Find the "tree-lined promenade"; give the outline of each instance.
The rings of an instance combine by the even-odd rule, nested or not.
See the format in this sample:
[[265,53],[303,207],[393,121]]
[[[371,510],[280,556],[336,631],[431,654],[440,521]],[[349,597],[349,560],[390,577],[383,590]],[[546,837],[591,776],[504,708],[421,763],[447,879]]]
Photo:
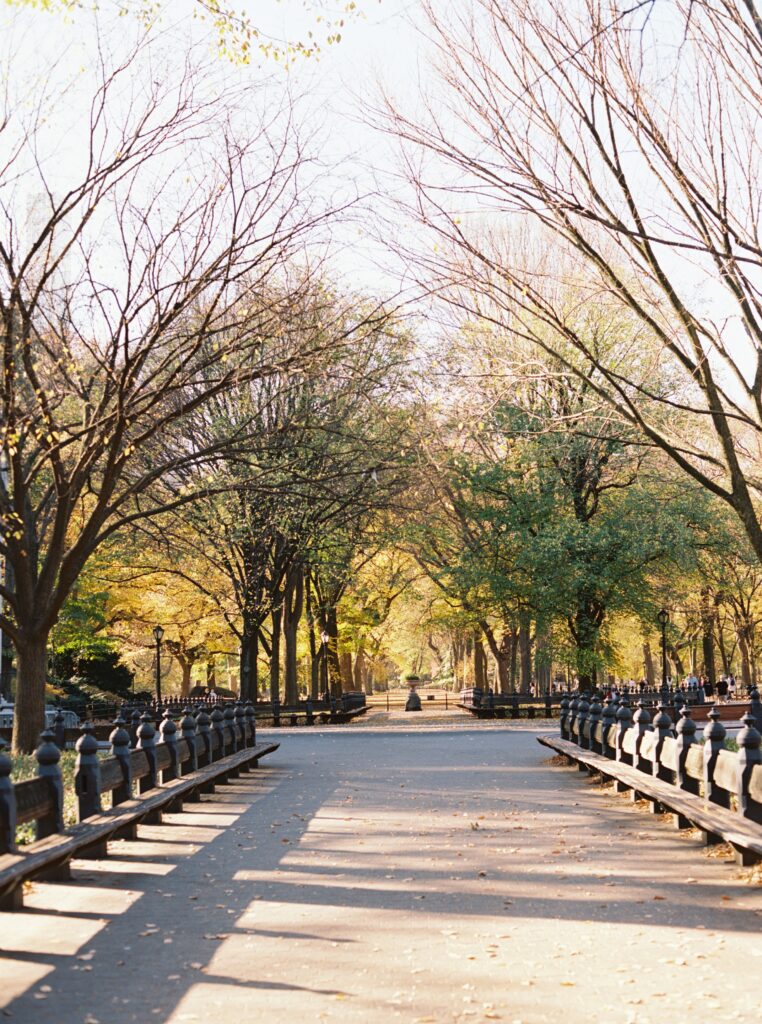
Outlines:
[[[336,190],[306,107],[286,77],[210,56],[207,43],[130,16],[115,23],[106,8],[82,17],[83,32],[43,79],[27,59],[35,28],[56,26],[58,14],[21,10],[8,23],[0,188],[0,340],[3,348],[0,428],[1,692],[13,701],[15,751],[34,750],[48,705],[72,698],[119,701],[132,691],[187,696],[194,685],[254,700],[377,690],[411,675],[503,693],[645,682],[737,679],[740,693],[758,683],[760,598],[758,253],[753,196],[760,149],[752,115],[761,76],[759,20],[745,3],[637,5],[630,11],[584,4],[572,12],[547,2],[526,13],[483,0],[460,19],[423,6],[434,88],[425,125],[391,98],[368,115],[380,139],[395,139],[408,180],[391,217],[407,225],[403,239],[393,231],[388,197],[369,202]],[[349,286],[339,239],[357,221],[380,232],[405,288]],[[215,6],[221,32],[252,42],[256,27]],[[658,610],[669,615],[661,661]],[[702,88],[686,87],[687,67]]]
[[310,1020],[581,1022],[751,1019],[758,1001],[748,976],[760,947],[762,562],[762,249],[760,241],[762,10],[756,0],[579,0],[434,0],[257,5],[195,0],[184,13],[168,3],[12,0],[0,9],[0,927],[1,1013],[20,1021],[86,1024],[294,1016]]
[[25,898],[33,913],[1,916],[3,990],[0,1004],[11,1020],[74,1024],[89,1020],[181,1022],[300,1014],[307,1020],[496,1021],[645,1021],[667,1016],[704,1022],[755,1017],[758,995],[744,979],[759,953],[760,895],[718,857],[705,857],[695,838],[678,837],[664,821],[597,786],[586,785],[578,773],[545,765],[533,731],[456,724],[425,726],[418,728],[365,725],[318,733],[296,730],[280,733],[281,747],[263,766],[153,825],[139,825],[138,838],[111,842],[108,858],[74,862],[72,883],[36,883]]

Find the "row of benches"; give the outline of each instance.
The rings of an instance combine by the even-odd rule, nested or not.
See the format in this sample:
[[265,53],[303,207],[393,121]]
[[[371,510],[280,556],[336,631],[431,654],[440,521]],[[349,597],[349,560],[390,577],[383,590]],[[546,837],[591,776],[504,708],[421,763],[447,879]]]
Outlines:
[[[161,742],[156,742],[156,729],[149,713],[142,715],[135,748],[131,748],[127,723],[119,716],[110,737],[111,757],[101,758],[91,723],[85,723],[77,743],[75,786],[80,824],[65,829],[63,818],[63,782],[60,767],[60,752],[51,729],[42,732],[37,752],[38,778],[14,784],[11,779],[12,764],[0,740],[0,910],[16,910],[23,906],[23,883],[31,878],[67,879],[71,857],[103,857],[110,839],[136,838],[138,823],[159,823],[163,811],[180,811],[184,802],[199,802],[201,793],[213,793],[215,787],[258,765],[260,759],[278,748],[278,743],[257,744],[254,721],[243,714],[226,720],[200,710],[197,715],[186,714],[178,727],[169,711],[164,716],[159,729]],[[21,848],[16,845],[16,827],[31,822],[35,824],[35,841]],[[111,793],[111,807],[103,810],[103,795]]]
[[653,718],[640,701],[634,714],[626,701],[609,701],[604,705],[584,695],[565,702],[560,719],[560,738],[541,736],[538,742],[564,756],[567,762],[613,783],[618,792],[630,791],[633,799],[647,799],[654,813],[672,813],[677,828],[697,827],[707,843],[729,842],[743,866],[762,860],[762,736],[750,711],[744,715],[737,739],[738,753],[725,748],[726,731],[715,708],[709,712],[709,721],[703,731],[703,744],[698,741],[690,707],[683,707],[676,728],[663,704]]
[[477,718],[517,719],[523,717],[531,719],[537,718],[549,718],[558,713],[560,701],[558,696],[547,694],[542,698],[534,698],[527,694],[500,694],[484,693],[479,687],[460,690],[458,707],[469,712]]

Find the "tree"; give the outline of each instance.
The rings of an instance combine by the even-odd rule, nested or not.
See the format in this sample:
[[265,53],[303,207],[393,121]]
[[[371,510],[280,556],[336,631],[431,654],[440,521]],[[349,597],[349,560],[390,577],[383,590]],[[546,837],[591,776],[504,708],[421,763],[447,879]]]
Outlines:
[[[412,147],[436,155],[435,169],[426,176],[411,159],[422,216],[440,243],[421,263],[441,295],[526,337],[582,378],[596,372],[596,392],[683,472],[735,510],[758,560],[762,558],[758,463],[762,418],[762,317],[758,291],[761,260],[756,197],[762,154],[757,118],[762,82],[762,15],[755,0],[673,0],[661,6],[647,0],[627,6],[591,0],[569,6],[559,0],[480,0],[449,13],[430,3],[427,8],[439,70],[443,110],[427,105],[425,119],[410,117],[390,106],[391,128]],[[603,303],[630,322],[630,338],[602,355],[593,336],[578,332],[579,310],[596,310]],[[574,291],[575,317],[554,288],[559,279]],[[672,386],[653,387],[652,377],[667,367]],[[464,211],[465,196],[474,200],[476,211]]]
[[[193,54],[182,66],[161,67],[160,53],[145,39],[110,60],[102,45],[92,73],[90,107],[69,125],[66,104],[40,87],[36,102],[14,75],[4,96],[3,137],[8,158],[0,173],[4,230],[0,242],[0,345],[2,349],[0,448],[8,472],[0,474],[1,554],[12,571],[13,585],[0,588],[6,607],[0,619],[18,654],[14,748],[32,750],[43,721],[47,637],[90,554],[122,527],[194,499],[193,489],[180,493],[170,485],[190,467],[203,464],[209,472],[230,438],[220,435],[207,445],[192,433],[193,416],[232,387],[299,365],[304,369],[334,340],[309,338],[298,352],[282,342],[284,314],[308,282],[306,271],[288,274],[289,264],[323,214],[305,208],[298,192],[303,157],[287,110],[257,119],[251,90],[245,96],[245,118],[234,91],[210,91]],[[54,167],[44,156],[52,119],[80,156],[62,168],[58,151]],[[24,224],[21,184],[40,192],[33,214]],[[198,490],[209,491],[208,476]]]
[[[313,19],[313,27],[307,31],[305,36],[280,39],[267,32],[264,25],[255,23],[245,12],[219,0],[192,0],[193,16],[209,26],[216,39],[219,54],[237,63],[249,64],[255,54],[272,59],[288,68],[298,57],[307,58],[320,56],[323,46],[339,45],[346,24],[358,16],[358,4],[353,0],[343,3],[339,8],[316,0],[300,5],[309,9]],[[146,26],[156,23],[169,5],[153,0],[115,0],[110,4],[102,2],[95,7],[105,8],[112,7],[119,15],[130,14]],[[81,7],[79,0],[6,0],[11,6],[41,8],[47,13],[74,13]]]
[[[391,310],[353,295],[318,287],[298,313],[290,308],[284,329],[298,351],[307,336],[318,335],[326,348],[319,375],[283,372],[231,391],[198,417],[195,431],[211,445],[219,433],[235,434],[242,422],[256,425],[240,446],[231,446],[217,466],[210,495],[179,508],[160,525],[178,547],[190,551],[211,568],[213,586],[203,572],[193,580],[218,607],[241,650],[241,693],[254,698],[258,692],[260,650],[269,660],[271,697],[280,693],[281,639],[285,646],[286,700],[296,699],[296,632],[305,608],[312,623],[336,638],[335,610],[355,553],[374,514],[384,508],[400,484],[394,440],[384,418],[392,414],[391,397],[401,388],[401,367],[408,343]],[[335,570],[337,550],[342,569],[329,587],[326,572]],[[194,468],[180,485],[198,491]],[[334,640],[328,645],[338,673],[338,651]],[[314,630],[310,641],[317,654]]]
[[[436,583],[482,633],[497,663],[501,690],[513,689],[518,654],[522,689],[528,689],[534,674],[546,678],[553,655],[573,664],[582,685],[594,684],[599,669],[614,656],[609,627],[617,616],[641,616],[645,621],[655,613],[653,573],[664,564],[685,565],[695,539],[690,526],[696,495],[660,478],[658,491],[648,479],[658,471],[658,458],[637,444],[638,434],[603,404],[596,393],[596,373],[583,380],[556,359],[532,357],[525,340],[470,323],[446,343],[446,358],[438,372],[456,368],[454,409],[435,410],[423,444],[425,489],[420,515],[407,527],[410,550]],[[605,349],[608,324],[602,316],[579,327],[596,335],[599,350]],[[478,674],[483,675],[478,646],[469,638]]]

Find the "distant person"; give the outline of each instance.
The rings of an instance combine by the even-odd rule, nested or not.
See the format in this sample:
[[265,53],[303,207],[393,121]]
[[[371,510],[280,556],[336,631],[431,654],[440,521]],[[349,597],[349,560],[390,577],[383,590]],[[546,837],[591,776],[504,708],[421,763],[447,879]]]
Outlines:
[[728,691],[729,699],[733,700],[736,698],[737,686],[735,677],[732,672],[728,676]]
[[701,678],[701,685],[707,698],[712,698],[714,695],[714,688],[712,683],[710,679],[707,675],[702,674]]
[[717,689],[718,703],[723,703],[727,700],[728,690],[728,680],[725,674],[723,673],[717,683]]
[[699,688],[699,683],[698,679],[692,671],[686,678],[686,684],[688,689],[694,691]]

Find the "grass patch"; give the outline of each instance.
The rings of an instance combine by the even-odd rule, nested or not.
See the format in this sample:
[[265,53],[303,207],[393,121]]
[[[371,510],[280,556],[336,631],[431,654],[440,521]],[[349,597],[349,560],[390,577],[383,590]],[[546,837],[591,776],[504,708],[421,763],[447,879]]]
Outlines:
[[[61,752],[60,768],[62,772],[64,791],[64,824],[68,826],[77,823],[77,804],[74,786],[74,774],[77,754],[73,749]],[[13,756],[12,780],[16,783],[37,777],[38,762],[33,754]],[[17,827],[17,843],[23,845],[34,841],[34,823],[28,823]]]

